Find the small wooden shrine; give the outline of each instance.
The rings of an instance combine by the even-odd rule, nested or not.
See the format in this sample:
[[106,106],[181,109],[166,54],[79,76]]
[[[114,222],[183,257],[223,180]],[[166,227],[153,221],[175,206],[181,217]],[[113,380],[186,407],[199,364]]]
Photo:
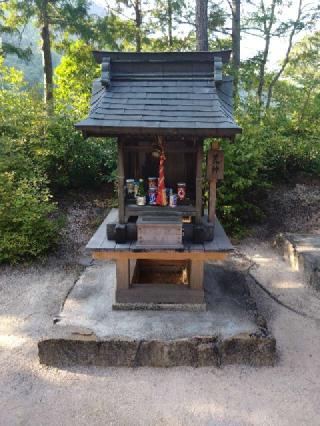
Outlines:
[[[136,307],[140,305],[163,307],[193,305],[204,306],[203,277],[204,260],[223,260],[233,248],[215,214],[216,186],[217,180],[223,178],[223,153],[215,141],[204,159],[203,142],[205,138],[226,138],[233,142],[235,134],[242,132],[232,117],[232,79],[222,75],[222,68],[229,60],[231,51],[208,52],[130,53],[94,51],[94,57],[101,66],[101,78],[94,81],[89,117],[75,125],[87,136],[103,137],[108,136],[116,137],[118,146],[118,208],[111,211],[86,247],[95,259],[115,259],[117,264],[117,286],[115,307],[120,308]],[[208,179],[209,205],[208,214],[204,215],[203,188],[203,179]]]

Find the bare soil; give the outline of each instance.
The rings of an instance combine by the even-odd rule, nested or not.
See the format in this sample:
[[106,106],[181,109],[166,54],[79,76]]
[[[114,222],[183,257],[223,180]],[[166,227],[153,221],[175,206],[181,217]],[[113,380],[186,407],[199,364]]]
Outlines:
[[[83,262],[83,246],[108,208],[107,204],[99,205],[104,196],[84,197],[64,206],[69,219],[64,240],[55,256],[51,256],[43,263],[0,268],[0,426],[23,425],[117,425],[267,425],[320,425],[320,324],[314,314],[320,311],[320,300],[301,284],[297,276],[286,275],[281,258],[274,258],[265,239],[279,230],[319,230],[319,213],[314,203],[314,196],[319,195],[319,187],[312,185],[275,190],[269,220],[264,226],[251,232],[256,237],[242,242],[240,249],[251,258],[260,257],[258,279],[267,289],[277,288],[281,302],[295,308],[295,312],[272,299],[258,286],[252,283],[251,290],[260,310],[267,319],[269,327],[277,340],[279,359],[275,367],[253,368],[246,366],[231,366],[222,368],[120,369],[78,368],[62,370],[40,366],[37,354],[37,341],[46,334],[79,273]],[[285,207],[284,191],[295,210]],[[312,312],[308,311],[308,304],[299,302],[312,299]],[[299,314],[300,310],[307,310],[306,315]],[[313,194],[309,202],[306,193]]]
[[261,239],[266,239],[274,237],[277,233],[284,232],[315,233],[320,234],[320,180],[303,177],[300,177],[297,181],[286,185],[282,184],[274,187],[267,192],[267,196],[262,201],[261,206],[265,213],[265,217],[262,224],[251,229],[252,236]]

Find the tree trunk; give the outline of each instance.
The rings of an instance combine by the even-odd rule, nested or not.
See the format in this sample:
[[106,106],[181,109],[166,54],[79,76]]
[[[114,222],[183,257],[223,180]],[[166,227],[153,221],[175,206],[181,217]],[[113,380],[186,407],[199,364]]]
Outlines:
[[42,53],[43,62],[44,78],[44,99],[49,111],[51,111],[53,107],[53,71],[51,50],[50,33],[49,25],[48,6],[48,0],[42,0],[41,18],[41,22],[42,28],[41,27]]
[[172,48],[173,46],[173,16],[172,18],[173,13],[172,6],[172,0],[168,0],[168,7],[167,11],[168,15],[168,37],[169,47]]
[[234,76],[234,97],[236,97],[238,93],[239,70],[240,66],[240,0],[232,0],[232,60]]
[[136,41],[136,52],[141,52],[141,46],[142,44],[141,37],[142,15],[141,4],[141,0],[135,0],[134,7],[135,11],[135,15],[136,35],[135,37]]
[[271,81],[268,89],[266,105],[266,109],[269,109],[272,97],[273,91],[273,89],[286,67],[289,62],[289,58],[293,44],[293,38],[295,34],[300,21],[301,16],[302,12],[302,0],[300,0],[299,3],[298,9],[297,18],[293,25],[292,29],[290,33],[288,45],[285,57],[281,66],[279,70],[275,75]]
[[[264,29],[265,43],[262,60],[260,64],[259,75],[259,80],[257,94],[258,101],[260,108],[262,105],[262,96],[265,84],[265,72],[266,64],[268,59],[271,37],[271,32],[274,21],[275,9],[277,0],[272,0],[270,16],[268,18],[266,13],[264,4],[264,0],[261,1],[261,6],[264,16],[263,25]],[[267,23],[268,19],[269,21],[268,26]]]
[[196,28],[197,50],[199,51],[208,51],[208,0],[196,0]]

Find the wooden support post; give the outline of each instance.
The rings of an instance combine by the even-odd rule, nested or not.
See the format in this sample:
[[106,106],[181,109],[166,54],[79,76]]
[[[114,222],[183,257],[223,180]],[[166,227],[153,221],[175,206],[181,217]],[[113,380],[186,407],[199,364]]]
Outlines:
[[125,199],[124,186],[125,182],[124,167],[124,158],[123,141],[118,140],[118,194],[119,216],[119,223],[124,225],[125,221]]
[[[211,178],[211,179],[209,183],[209,206],[208,218],[209,222],[213,223],[215,221],[216,211],[216,195],[217,179],[216,175]],[[212,145],[212,149],[219,149],[219,143],[217,142],[213,142]]]
[[130,265],[129,260],[128,258],[125,258],[121,259],[117,259],[116,264],[116,271],[117,289],[129,289],[130,283]]
[[190,275],[190,288],[194,290],[203,290],[203,282],[204,268],[204,264],[203,260],[191,260]]
[[196,223],[201,223],[202,213],[202,172],[203,150],[203,145],[201,140],[200,142],[198,142],[197,156],[196,165]]

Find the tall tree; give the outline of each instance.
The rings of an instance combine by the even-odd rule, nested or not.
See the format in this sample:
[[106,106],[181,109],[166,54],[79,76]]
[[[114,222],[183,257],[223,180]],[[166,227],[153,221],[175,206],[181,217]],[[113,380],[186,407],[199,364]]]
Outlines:
[[[271,4],[264,0],[260,0],[256,4],[254,0],[250,3],[253,7],[253,12],[251,12],[244,25],[246,33],[248,30],[255,35],[263,39],[264,47],[260,53],[258,78],[257,99],[260,109],[265,106],[269,108],[272,97],[272,93],[275,85],[283,73],[289,61],[295,35],[305,29],[312,29],[317,21],[319,14],[319,6],[312,3],[307,3],[303,4],[303,0],[299,0],[297,7],[297,14],[295,19],[287,19],[284,17],[289,6],[285,0],[271,0]],[[272,75],[270,80],[270,73],[266,82],[267,67],[270,51],[270,46],[273,39],[277,38],[288,44],[285,56],[278,71]]]
[[53,97],[53,68],[52,63],[51,42],[50,38],[49,17],[49,12],[48,7],[49,3],[48,0],[43,0],[39,5],[39,23],[41,27],[41,32],[42,46],[41,46],[43,58],[44,84],[45,90],[44,95],[44,99],[46,104],[52,103]]
[[[153,8],[152,14],[155,19],[155,26],[160,29],[163,35],[164,47],[169,50],[173,50],[177,48],[178,40],[174,33],[174,32],[178,25],[186,8],[185,1],[183,0],[156,0],[154,10]],[[158,36],[157,38],[159,42],[160,41]]]
[[18,43],[16,43],[12,40],[13,36],[20,35],[18,29],[8,25],[4,22],[6,21],[5,6],[8,2],[8,0],[0,0],[0,54],[5,56],[10,54],[14,54],[18,56],[18,58],[25,60],[29,60],[31,56],[32,52],[30,47],[25,48],[21,48]]
[[297,15],[296,20],[293,22],[292,27],[290,32],[288,44],[284,60],[282,62],[280,69],[276,72],[271,81],[269,85],[267,93],[266,108],[269,109],[272,97],[273,89],[275,85],[284,71],[286,67],[289,62],[289,59],[293,44],[293,39],[299,27],[303,23],[301,22],[302,10],[302,0],[299,0]]
[[141,52],[142,42],[141,37],[142,39],[142,15],[141,0],[134,0],[133,3],[134,10],[135,14],[136,37],[136,50],[137,52]]
[[53,78],[52,55],[52,42],[55,35],[67,31],[72,34],[81,34],[89,37],[88,27],[90,27],[88,11],[89,5],[89,1],[85,0],[28,0],[27,2],[23,0],[7,0],[5,4],[7,13],[7,24],[16,28],[26,24],[29,20],[34,19],[36,24],[40,31],[42,55],[43,59],[44,87],[44,99],[48,107],[48,111],[52,111],[53,105]]
[[196,28],[197,50],[199,51],[208,51],[208,0],[196,0]]
[[257,92],[258,102],[261,108],[262,102],[262,96],[265,84],[265,79],[266,67],[269,54],[270,44],[272,36],[272,29],[275,22],[275,11],[277,3],[277,0],[272,0],[271,6],[268,9],[265,5],[264,0],[261,0],[261,19],[263,27],[264,39],[264,47],[261,60],[260,62],[259,73],[258,88]]
[[232,0],[231,6],[232,20],[232,60],[234,76],[234,95],[236,96],[238,92],[238,80],[240,64],[240,42],[241,38],[240,21],[240,0]]
[[[116,0],[116,8],[112,10],[117,15],[121,17],[121,19],[125,18],[123,22],[127,21],[129,32],[128,34],[129,38],[132,31],[132,23],[133,25],[134,39],[136,52],[141,52],[143,44],[147,32],[146,25],[144,25],[144,21],[145,9],[148,2],[141,0]],[[126,14],[132,12],[130,17]]]

